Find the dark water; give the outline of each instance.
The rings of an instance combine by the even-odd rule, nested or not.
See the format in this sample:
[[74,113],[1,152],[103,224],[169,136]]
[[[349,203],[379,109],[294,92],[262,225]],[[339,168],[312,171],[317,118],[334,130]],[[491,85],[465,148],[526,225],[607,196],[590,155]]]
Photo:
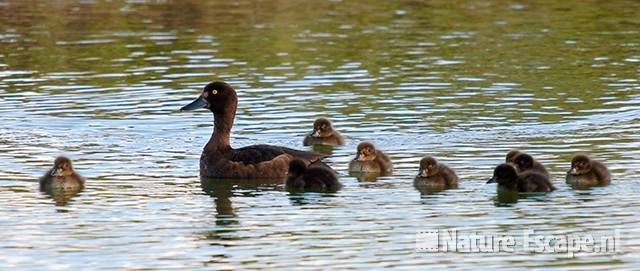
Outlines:
[[[257,269],[261,268],[338,269],[512,268],[593,269],[640,269],[639,131],[640,125],[640,3],[636,1],[404,1],[400,2],[306,1],[16,1],[0,2],[0,269]],[[316,116],[328,116],[348,140],[346,146],[335,149],[327,162],[339,172],[344,188],[336,194],[288,194],[278,182],[199,182],[198,157],[211,132],[211,115],[203,111],[179,114],[176,110],[196,96],[204,84],[214,80],[224,80],[236,87],[240,100],[231,144],[237,147],[257,143],[302,147],[302,139]],[[559,232],[585,233],[618,229],[622,233],[623,251],[617,254],[567,257],[563,254],[432,254],[415,252],[416,231],[447,228],[504,232],[531,229],[544,234]],[[559,190],[548,195],[523,198],[513,204],[497,200],[494,186],[484,184],[494,168],[514,146],[526,150],[547,165]],[[371,140],[390,155],[396,167],[395,175],[364,182],[346,174],[347,164],[359,140]],[[575,152],[587,152],[608,164],[615,177],[611,186],[576,191],[564,184],[563,177]],[[36,180],[59,154],[73,158],[77,170],[89,180],[80,194],[51,196],[39,192]],[[411,185],[419,159],[428,153],[454,168],[462,179],[459,189],[423,195]]]

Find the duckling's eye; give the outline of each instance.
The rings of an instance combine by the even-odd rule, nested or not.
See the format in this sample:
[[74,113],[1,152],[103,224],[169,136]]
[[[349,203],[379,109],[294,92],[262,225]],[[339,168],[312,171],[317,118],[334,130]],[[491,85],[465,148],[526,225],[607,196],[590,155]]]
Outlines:
[[215,95],[219,92],[215,89],[213,89],[211,92],[212,95]]

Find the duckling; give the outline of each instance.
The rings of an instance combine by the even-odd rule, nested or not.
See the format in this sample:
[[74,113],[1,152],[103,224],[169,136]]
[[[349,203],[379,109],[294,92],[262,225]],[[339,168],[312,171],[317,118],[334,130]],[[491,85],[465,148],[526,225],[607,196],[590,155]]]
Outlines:
[[507,163],[515,163],[515,157],[523,152],[519,151],[521,150],[516,149],[512,149],[507,153],[505,161]]
[[83,189],[85,181],[83,177],[82,177],[73,170],[72,163],[69,158],[60,156],[55,159],[53,168],[52,168],[43,176],[39,179],[40,189],[44,191],[45,190],[56,189]]
[[305,162],[299,159],[294,159],[289,164],[288,173],[285,185],[286,189],[320,192],[334,192],[341,188],[342,186],[338,180],[335,173],[325,167],[312,165],[308,167]]
[[586,155],[582,154],[578,154],[573,157],[571,163],[571,169],[567,172],[566,179],[567,183],[579,186],[585,186],[608,185],[611,181],[611,175],[606,166],[602,163],[591,159]]
[[513,159],[515,165],[518,173],[522,173],[526,171],[533,171],[541,174],[550,179],[550,174],[542,164],[536,160],[530,155],[525,153],[519,153]]
[[377,150],[375,146],[371,143],[366,141],[360,143],[357,147],[357,153],[355,157],[349,164],[349,172],[369,172],[387,174],[392,172],[393,168],[392,164],[388,156],[381,151]]
[[320,145],[330,145],[335,146],[344,144],[344,138],[336,131],[334,129],[331,122],[325,118],[319,118],[314,121],[313,127],[313,131],[304,138],[303,145],[306,146],[319,144]]
[[447,166],[438,162],[434,157],[426,156],[421,159],[419,172],[414,181],[414,186],[427,186],[436,188],[448,188],[457,186],[458,178],[454,171]]
[[519,174],[512,165],[505,163],[496,167],[492,178],[486,183],[498,183],[498,191],[503,192],[550,192],[555,190],[555,188],[548,178],[544,175],[535,171],[524,171]]

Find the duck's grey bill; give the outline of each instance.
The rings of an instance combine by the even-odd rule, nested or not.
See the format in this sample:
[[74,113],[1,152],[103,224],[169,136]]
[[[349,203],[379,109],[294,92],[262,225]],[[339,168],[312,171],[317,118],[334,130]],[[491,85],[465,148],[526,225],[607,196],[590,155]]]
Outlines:
[[486,182],[488,183],[486,184],[491,183],[495,183],[496,182],[495,178],[492,178]]
[[201,96],[189,104],[181,108],[180,111],[190,111],[202,108],[206,108],[207,107],[207,103],[202,96]]

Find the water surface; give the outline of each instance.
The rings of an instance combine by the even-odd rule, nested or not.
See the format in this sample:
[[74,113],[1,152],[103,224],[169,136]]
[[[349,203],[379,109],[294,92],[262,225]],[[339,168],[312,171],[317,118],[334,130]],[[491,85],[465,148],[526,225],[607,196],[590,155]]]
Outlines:
[[[640,265],[639,171],[640,85],[640,4],[636,1],[539,1],[535,3],[504,1],[421,1],[366,3],[347,1],[110,1],[15,1],[0,2],[0,206],[0,268],[5,269],[259,269],[263,268],[336,269],[512,268],[595,269],[637,269]],[[222,79],[237,88],[240,98],[231,144],[236,147],[258,143],[299,147],[315,116],[327,116],[349,141],[325,161],[338,171],[344,188],[336,194],[289,194],[278,182],[256,181],[221,182],[198,179],[198,157],[211,132],[211,114],[205,111],[180,113],[176,110],[193,99],[207,82]],[[416,231],[452,228],[466,230],[510,232],[531,229],[541,233],[585,233],[620,229],[624,243],[622,254],[568,257],[563,254],[427,254],[414,251]],[[493,186],[484,183],[510,148],[522,148],[548,166],[559,190],[548,195],[522,198],[514,203],[499,202]],[[576,191],[562,182],[572,154],[584,151],[607,163],[615,176],[611,186]],[[73,158],[77,170],[89,180],[81,194],[53,197],[38,191],[37,181],[58,154]],[[360,140],[371,140],[393,158],[396,173],[373,181],[360,181],[346,173],[347,164]],[[456,170],[462,180],[459,189],[423,195],[411,185],[420,158],[429,153]]]

